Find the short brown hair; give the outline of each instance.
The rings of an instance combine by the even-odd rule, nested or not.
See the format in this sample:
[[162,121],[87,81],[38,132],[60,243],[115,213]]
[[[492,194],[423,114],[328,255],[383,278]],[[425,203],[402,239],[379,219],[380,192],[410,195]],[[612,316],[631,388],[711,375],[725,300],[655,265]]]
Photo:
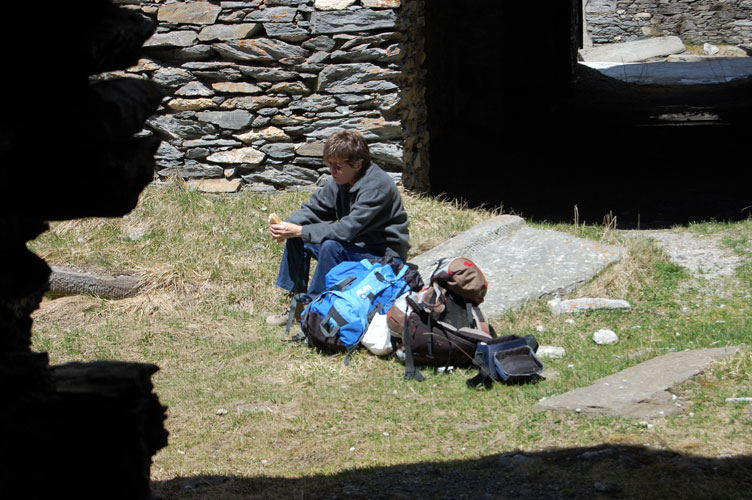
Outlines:
[[361,134],[355,131],[345,130],[334,133],[328,138],[324,146],[323,155],[324,160],[327,161],[332,158],[338,158],[352,164],[361,159],[364,170],[370,163],[370,152],[367,144]]

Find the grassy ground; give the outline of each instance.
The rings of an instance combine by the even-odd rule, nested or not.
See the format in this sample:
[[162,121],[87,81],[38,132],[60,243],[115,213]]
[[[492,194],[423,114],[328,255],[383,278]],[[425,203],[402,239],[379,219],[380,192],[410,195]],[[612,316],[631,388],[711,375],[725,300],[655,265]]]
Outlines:
[[[497,333],[535,334],[541,344],[565,346],[566,358],[546,361],[549,377],[537,385],[495,387],[488,391],[469,390],[464,383],[474,372],[460,370],[449,376],[428,372],[424,383],[402,381],[403,365],[361,352],[345,367],[341,357],[327,357],[302,345],[282,342],[282,329],[265,326],[264,317],[283,308],[285,298],[273,285],[282,248],[270,240],[266,228],[268,213],[290,214],[309,193],[275,195],[244,194],[221,197],[189,191],[180,182],[147,188],[137,209],[123,219],[95,219],[56,223],[29,246],[52,265],[66,265],[112,273],[124,272],[141,276],[148,286],[140,296],[115,301],[81,296],[46,299],[34,316],[34,349],[48,352],[53,364],[76,360],[116,359],[154,363],[161,367],[153,379],[159,398],[168,408],[169,446],[156,455],[152,469],[154,495],[160,498],[408,498],[595,498],[605,494],[629,498],[747,498],[752,485],[750,427],[752,417],[746,404],[724,402],[727,397],[752,396],[752,353],[738,354],[675,390],[690,406],[684,413],[648,422],[609,417],[531,412],[532,405],[542,397],[562,393],[667,351],[752,343],[750,319],[752,283],[752,222],[693,224],[687,231],[722,233],[726,245],[745,258],[735,277],[724,284],[697,282],[647,240],[628,238],[611,228],[573,225],[544,226],[627,247],[625,257],[575,294],[628,299],[632,312],[597,312],[569,318],[548,313],[544,299],[492,321]],[[495,214],[405,192],[410,221],[413,256]],[[603,326],[618,332],[621,341],[612,347],[596,346],[589,336]]]

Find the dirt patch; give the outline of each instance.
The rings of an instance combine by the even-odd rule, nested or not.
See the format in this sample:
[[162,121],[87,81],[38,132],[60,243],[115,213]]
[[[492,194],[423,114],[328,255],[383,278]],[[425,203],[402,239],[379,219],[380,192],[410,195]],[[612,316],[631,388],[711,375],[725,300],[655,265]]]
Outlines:
[[92,324],[92,319],[97,317],[96,311],[101,308],[101,300],[93,297],[82,295],[74,295],[51,299],[47,297],[43,299],[38,308],[31,316],[35,324],[56,325],[61,328],[66,329],[70,329],[77,328]]

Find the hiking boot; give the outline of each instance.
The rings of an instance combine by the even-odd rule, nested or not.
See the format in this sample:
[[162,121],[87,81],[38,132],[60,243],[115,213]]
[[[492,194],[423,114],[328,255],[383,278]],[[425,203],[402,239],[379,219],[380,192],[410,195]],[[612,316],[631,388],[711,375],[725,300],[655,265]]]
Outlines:
[[267,316],[266,320],[266,324],[272,326],[284,326],[287,324],[289,315],[289,308],[284,312]]
[[[286,326],[287,324],[290,312],[290,304],[283,312],[276,314],[269,315],[266,319],[266,324],[272,326]],[[300,315],[306,305],[299,301],[296,305],[296,309],[294,317],[295,322],[300,322]]]

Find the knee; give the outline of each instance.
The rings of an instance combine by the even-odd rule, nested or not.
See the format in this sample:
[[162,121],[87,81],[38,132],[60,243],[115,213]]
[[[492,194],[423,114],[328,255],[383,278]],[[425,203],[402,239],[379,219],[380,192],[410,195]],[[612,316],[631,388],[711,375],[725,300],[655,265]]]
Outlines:
[[344,248],[341,243],[335,240],[327,240],[321,243],[319,254],[319,261],[323,256],[328,257],[336,259],[342,255]]

